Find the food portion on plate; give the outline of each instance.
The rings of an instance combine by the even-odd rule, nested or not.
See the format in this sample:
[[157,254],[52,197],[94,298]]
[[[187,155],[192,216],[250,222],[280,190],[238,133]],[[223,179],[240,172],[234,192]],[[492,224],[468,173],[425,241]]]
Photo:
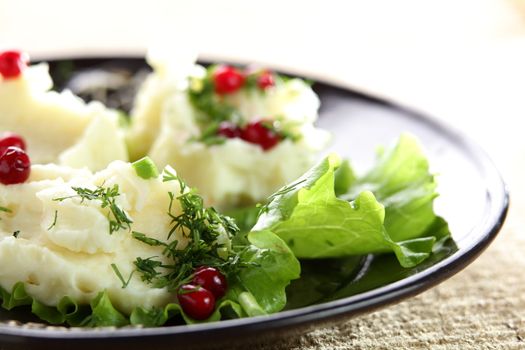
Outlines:
[[[202,199],[186,186],[168,166],[160,175],[152,161],[146,158],[132,164],[116,160],[98,173],[50,164],[32,166],[30,177],[22,183],[3,187],[0,196],[3,210],[1,223],[0,260],[3,267],[0,276],[4,299],[16,304],[20,292],[32,298],[31,305],[35,314],[51,322],[58,320],[77,325],[124,325],[138,318],[141,324],[163,323],[161,312],[152,320],[147,318],[158,309],[178,313],[181,305],[188,320],[218,319],[219,310],[235,302],[233,309],[241,316],[277,311],[284,306],[284,288],[292,278],[298,278],[299,266],[293,255],[277,237],[268,232],[259,236],[254,244],[238,241],[233,247],[232,240],[238,230],[231,219],[203,206]],[[93,313],[81,318],[77,312],[60,313],[63,308],[91,304]],[[264,291],[251,286],[262,282],[272,287]],[[282,263],[267,268],[265,259]],[[210,284],[211,288],[197,288]],[[7,298],[6,291],[13,291]]]
[[318,117],[319,99],[308,84],[301,79],[284,77],[269,70],[250,66],[243,69],[227,65],[212,65],[206,68],[195,63],[192,57],[174,56],[151,53],[148,59],[154,70],[147,78],[137,94],[136,104],[131,113],[132,122],[127,135],[132,160],[149,155],[158,166],[173,165],[189,185],[197,188],[208,204],[223,209],[261,202],[284,184],[291,182],[313,165],[329,140],[329,135],[326,131],[315,128],[313,124]]
[[[301,306],[322,300],[322,280],[300,268],[313,261],[344,267],[348,275],[359,268],[359,257],[374,254],[391,254],[403,270],[415,267],[440,250],[450,237],[446,222],[433,212],[436,183],[420,145],[412,135],[402,134],[394,146],[380,151],[375,165],[361,176],[336,154],[316,159],[328,140],[327,132],[314,127],[319,101],[309,85],[298,78],[287,78],[263,69],[215,65],[205,68],[194,64],[193,59],[178,62],[162,56],[150,58],[155,70],[142,85],[129,121],[118,123],[119,113],[94,102],[86,104],[68,92],[50,92],[51,81],[44,64],[29,67],[22,53],[12,51],[0,54],[0,112],[8,117],[0,119],[0,289],[4,309],[29,306],[34,314],[50,323],[77,326],[160,326],[170,322],[194,323],[271,314],[286,308],[288,295],[305,294]],[[226,216],[223,209],[243,215]]]
[[[0,131],[8,131],[23,135],[27,142],[28,151],[34,164],[54,163],[71,166],[77,168],[87,167],[92,170],[101,170],[113,160],[129,160],[124,138],[124,132],[119,127],[119,112],[107,109],[103,104],[96,102],[86,103],[68,91],[59,93],[51,90],[53,83],[45,63],[27,67],[27,56],[18,52],[8,51],[1,54],[0,79]],[[7,62],[19,68],[12,70]]]

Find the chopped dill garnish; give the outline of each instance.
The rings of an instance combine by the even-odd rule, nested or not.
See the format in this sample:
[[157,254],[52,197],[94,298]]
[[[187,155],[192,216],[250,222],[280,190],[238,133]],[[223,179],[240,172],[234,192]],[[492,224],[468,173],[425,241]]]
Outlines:
[[136,267],[136,271],[142,274],[141,275],[142,280],[152,284],[156,287],[161,288],[167,285],[167,278],[159,278],[162,274],[156,269],[163,266],[162,262],[155,260],[156,256],[143,259],[138,256],[134,263]]
[[259,209],[259,211],[258,216],[259,216],[264,213],[267,213],[269,209],[269,205],[273,202],[272,201],[278,197],[282,196],[294,190],[302,183],[306,181],[306,179],[301,179],[303,180],[298,180],[295,182],[289,185],[287,185],[283,187],[269,197],[265,205],[256,204]]
[[203,143],[209,146],[214,145],[225,144],[226,138],[217,134],[219,129],[220,123],[218,122],[210,122],[208,126],[204,128],[199,136],[190,138],[190,141],[194,141]]
[[47,229],[48,231],[56,225],[57,221],[58,212],[56,209],[54,215],[54,219],[53,221]]
[[[203,78],[190,77],[190,87],[187,92],[191,105],[200,112],[197,116],[197,120],[200,124],[201,131],[200,135],[189,139],[190,142],[200,142],[209,146],[223,144],[227,139],[217,134],[218,129],[221,122],[228,121],[242,127],[245,121],[254,118],[250,115],[242,115],[241,111],[221,95],[217,94],[215,90],[214,73],[218,66],[212,65],[206,69],[206,74]],[[263,89],[260,89],[257,82],[260,75],[269,71],[262,69],[250,71],[245,77],[245,80],[239,91],[250,94],[256,92],[264,94],[267,92]],[[281,139],[289,139],[294,142],[298,141],[301,137],[301,134],[288,126],[283,128],[281,123],[274,123],[270,120],[266,125],[267,128],[277,133]],[[278,86],[290,78],[272,72]],[[277,120],[280,118],[271,118]]]
[[20,234],[20,230],[17,230],[13,232],[13,236],[16,238],[18,238],[19,234]]
[[122,283],[122,289],[126,288],[128,285],[135,271],[135,270],[132,271],[129,276],[127,280],[124,279],[121,273],[116,264],[112,263],[111,266],[113,270],[119,279]]
[[111,234],[121,229],[131,230],[131,224],[133,221],[129,216],[126,211],[121,208],[116,202],[116,197],[120,196],[118,184],[115,184],[111,187],[103,187],[103,185],[99,186],[95,189],[76,187],[71,188],[78,194],[59,198],[52,199],[55,201],[61,201],[72,198],[81,198],[81,203],[87,200],[97,200],[101,202],[101,208],[108,208],[110,212],[108,213],[109,227],[109,233]]
[[156,239],[148,237],[144,234],[139,232],[133,231],[132,232],[132,237],[148,245],[153,246],[164,246],[167,244],[157,239]]
[[203,125],[207,125],[211,122],[217,122],[229,120],[235,120],[239,119],[238,111],[232,106],[222,101],[222,98],[215,93],[215,88],[213,80],[213,72],[216,66],[210,66],[207,70],[206,76],[198,83],[199,89],[192,88],[188,89],[188,93],[189,99],[193,106],[203,114],[199,118]]
[[[170,200],[167,213],[171,220],[171,226],[165,241],[160,240],[150,237],[143,233],[132,231],[132,237],[145,244],[164,247],[162,253],[164,257],[162,261],[156,256],[145,258],[137,257],[134,263],[143,280],[159,288],[167,287],[171,291],[175,291],[183,284],[188,282],[192,278],[195,268],[199,266],[206,266],[215,267],[227,274],[242,266],[240,259],[240,253],[227,248],[217,242],[219,236],[225,234],[230,238],[236,234],[239,230],[231,218],[221,215],[214,209],[205,207],[202,198],[191,189],[173,172],[168,169],[164,172],[163,181],[178,181],[180,188],[179,196],[169,191],[168,195]],[[187,239],[187,246],[178,249],[179,241],[171,238],[178,233]],[[178,215],[174,213],[174,204],[176,200],[180,203],[181,211]]]

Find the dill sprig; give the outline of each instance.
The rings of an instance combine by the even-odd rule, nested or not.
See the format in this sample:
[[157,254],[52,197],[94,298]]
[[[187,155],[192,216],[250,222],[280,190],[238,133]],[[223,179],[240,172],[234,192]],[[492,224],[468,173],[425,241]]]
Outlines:
[[189,99],[193,106],[202,113],[200,120],[204,125],[208,125],[209,122],[216,122],[239,119],[238,111],[232,106],[224,102],[221,96],[216,95],[213,79],[213,73],[216,67],[215,65],[207,68],[207,75],[197,84],[198,88],[192,88],[188,89],[188,93]]
[[56,225],[57,221],[58,212],[56,209],[54,213],[54,217],[53,221],[47,229],[48,231]]
[[133,221],[129,216],[126,211],[119,206],[116,202],[116,198],[120,195],[118,184],[115,184],[111,187],[104,187],[103,185],[99,186],[95,189],[84,188],[80,187],[71,187],[78,194],[52,199],[55,201],[63,201],[72,198],[81,198],[81,204],[86,200],[92,201],[96,200],[100,201],[101,208],[108,208],[109,210],[108,216],[109,226],[109,233],[112,234],[121,229],[131,230],[131,224]]
[[127,280],[125,280],[121,273],[116,264],[113,263],[110,265],[113,270],[119,279],[122,283],[122,289],[126,288],[130,281],[135,271],[135,270],[130,273]]
[[[164,263],[156,256],[145,258],[137,257],[134,263],[141,276],[142,280],[146,281],[159,288],[166,287],[171,291],[175,291],[183,284],[189,282],[193,275],[195,268],[199,266],[208,266],[217,268],[227,275],[243,265],[240,259],[240,252],[228,249],[216,241],[219,236],[225,234],[232,238],[239,230],[231,218],[221,215],[214,209],[205,207],[202,198],[191,189],[173,172],[165,169],[163,181],[179,181],[180,193],[167,192],[170,200],[167,213],[171,220],[171,225],[165,241],[160,240],[150,237],[143,233],[133,231],[132,236],[136,239],[151,246],[163,246],[162,254],[169,263]],[[178,240],[170,240],[177,231],[187,239],[187,245],[181,249]],[[181,214],[174,214],[174,201],[180,202]]]
[[273,201],[279,197],[284,196],[284,195],[297,189],[298,186],[306,181],[306,179],[299,179],[293,183],[285,186],[280,189],[269,197],[265,205],[257,204],[258,209],[259,207],[258,217],[259,217],[264,213],[268,213],[269,209],[269,207]]

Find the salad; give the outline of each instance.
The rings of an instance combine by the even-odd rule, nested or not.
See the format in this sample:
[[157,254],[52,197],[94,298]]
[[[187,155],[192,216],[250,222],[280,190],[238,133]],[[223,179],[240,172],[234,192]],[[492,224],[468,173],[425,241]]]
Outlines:
[[[379,150],[375,165],[364,174],[357,174],[348,161],[335,154],[318,158],[329,139],[328,133],[314,126],[320,101],[306,82],[259,68],[223,65],[199,66],[193,60],[151,55],[149,60],[154,69],[140,86],[130,117],[99,102],[86,103],[68,91],[54,92],[46,64],[29,65],[28,57],[16,50],[0,53],[0,238],[0,292],[4,309],[30,308],[32,313],[48,323],[88,327],[138,325],[153,327],[175,322],[188,324],[265,315],[326,300],[328,294],[338,296],[359,292],[359,287],[345,285],[367,256],[386,257],[390,266],[401,271],[430,263],[451,241],[447,223],[433,211],[433,202],[437,195],[435,177],[415,136],[402,134],[393,146]],[[329,267],[329,271],[315,272],[315,266]]]

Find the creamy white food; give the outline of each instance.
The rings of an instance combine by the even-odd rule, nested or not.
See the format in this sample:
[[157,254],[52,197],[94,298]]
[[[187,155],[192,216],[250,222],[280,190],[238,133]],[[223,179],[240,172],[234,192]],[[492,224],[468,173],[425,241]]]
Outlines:
[[189,141],[197,127],[193,122],[191,108],[183,95],[179,95],[181,100],[174,99],[165,105],[170,110],[163,114],[162,128],[148,155],[160,166],[171,165],[176,167],[180,175],[206,198],[209,205],[226,208],[265,200],[269,195],[282,186],[293,181],[311,166],[317,156],[316,150],[323,145],[307,144],[308,141],[315,142],[320,140],[316,137],[317,131],[307,123],[302,132],[305,137],[296,143],[286,139],[269,151],[264,151],[260,146],[245,142],[239,138],[229,139],[221,145],[208,146],[202,143]]
[[128,156],[123,133],[119,127],[119,117],[117,113],[108,109],[100,103],[94,102],[87,104],[67,90],[61,93],[50,91],[53,84],[48,72],[47,64],[40,64],[27,68],[19,78],[6,80],[0,80],[0,132],[7,131],[18,133],[26,140],[28,151],[33,164],[57,163],[80,168],[85,167],[95,171],[102,169],[113,160],[127,160]]
[[165,102],[174,97],[175,97],[188,88],[188,77],[195,69],[200,70],[194,63],[196,56],[187,52],[173,55],[161,49],[161,52],[151,51],[147,58],[149,64],[154,68],[154,72],[148,76],[142,85],[140,90],[135,98],[133,111],[131,111],[132,119],[132,124],[127,133],[127,141],[130,158],[133,160],[138,159],[146,155],[159,134],[161,129],[161,118]]
[[[190,84],[198,84],[198,79],[206,73],[203,67],[189,64],[188,59],[170,60],[154,57],[149,60],[154,70],[139,92],[135,109],[132,113],[133,123],[128,136],[131,157],[140,157],[147,153],[159,166],[172,165],[190,185],[196,187],[210,205],[224,208],[264,201],[269,195],[282,186],[296,179],[314,163],[320,151],[326,146],[329,136],[325,131],[315,128],[313,124],[318,117],[319,99],[308,85],[300,79],[292,79],[264,92],[254,91],[241,91],[226,97],[225,101],[236,108],[247,122],[262,118],[269,120],[277,119],[291,126],[300,137],[299,141],[285,140],[266,152],[258,145],[246,142],[239,138],[227,139],[224,143],[210,146],[193,140],[201,135],[202,131],[197,121],[201,112],[194,107],[189,100],[187,90]],[[173,72],[178,69],[183,70],[177,76]]]
[[[320,101],[310,87],[301,80],[293,79],[263,93],[240,92],[226,97],[227,102],[238,109],[248,122],[260,117],[270,119],[279,117],[281,122],[290,124],[301,136],[299,140],[284,139],[276,146],[265,152],[260,146],[236,138],[211,146],[191,140],[201,135],[202,127],[197,121],[199,112],[189,101],[187,91],[191,83],[205,72],[190,56],[180,61],[166,60],[161,57],[150,60],[155,70],[148,78],[137,97],[131,127],[125,131],[120,127],[117,113],[96,102],[87,104],[68,91],[60,93],[50,91],[52,82],[45,64],[28,67],[19,78],[0,81],[0,131],[11,131],[19,134],[25,139],[32,164],[30,179],[21,184],[0,186],[0,286],[9,292],[18,281],[24,283],[26,291],[39,302],[54,307],[66,295],[81,304],[87,304],[102,291],[106,291],[115,307],[128,315],[135,307],[162,307],[177,297],[165,288],[154,288],[142,280],[133,263],[137,258],[153,257],[166,263],[162,248],[150,246],[133,238],[131,231],[141,232],[165,242],[172,225],[171,218],[167,213],[170,202],[169,192],[177,194],[180,190],[178,181],[163,182],[161,177],[146,180],[138,176],[128,159],[128,148],[132,160],[148,154],[160,168],[170,165],[212,205],[223,208],[262,201],[280,187],[294,180],[312,165],[318,153],[327,143],[328,134],[313,127]],[[110,212],[97,200],[80,200],[74,188],[96,189],[98,185],[108,188],[118,184],[120,194],[115,200],[132,220],[131,227],[110,233]],[[168,241],[177,240],[177,248],[184,248],[189,239],[177,231]],[[229,237],[224,229],[217,241],[223,249],[229,249]],[[113,269],[111,264],[115,264],[123,277],[132,277],[126,289]],[[171,208],[175,216],[182,209],[176,200]]]
[[[131,164],[116,160],[105,169],[94,174],[87,170],[76,170],[68,167],[53,165],[33,165],[30,179],[24,184],[4,186],[0,184],[0,206],[7,208],[12,212],[0,212],[0,286],[9,292],[15,283],[23,282],[29,294],[46,305],[55,306],[63,296],[68,296],[80,303],[88,303],[100,292],[105,290],[116,308],[128,314],[137,306],[148,308],[154,306],[161,307],[176,297],[165,288],[155,288],[142,281],[139,274],[135,273],[126,288],[122,288],[122,284],[110,265],[115,264],[126,279],[135,268],[133,261],[138,257],[146,258],[156,256],[163,261],[162,248],[149,246],[133,238],[127,228],[109,234],[108,208],[102,208],[98,200],[86,200],[82,202],[80,198],[55,199],[75,195],[74,187],[94,189],[98,186],[111,187],[117,183],[120,193],[115,202],[125,210],[133,221],[131,229],[163,241],[177,240],[177,248],[184,248],[188,239],[178,231],[168,240],[167,235],[170,229],[170,218],[167,213],[170,202],[168,192],[178,194],[180,189],[178,181],[163,182],[161,177],[146,180],[138,177]],[[180,214],[180,204],[175,200],[172,209],[174,215]],[[220,237],[221,242],[229,241],[227,237]],[[19,231],[18,237],[13,236],[14,231]]]

